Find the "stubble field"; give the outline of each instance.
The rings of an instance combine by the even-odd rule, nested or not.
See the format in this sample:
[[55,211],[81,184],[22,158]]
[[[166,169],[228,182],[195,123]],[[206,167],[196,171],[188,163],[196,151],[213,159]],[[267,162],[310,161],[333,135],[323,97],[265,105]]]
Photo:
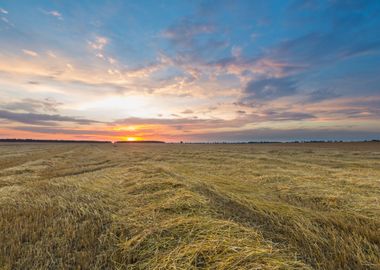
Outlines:
[[275,144],[222,145],[126,144],[89,144],[1,143],[0,148],[0,269],[380,269],[380,143]]

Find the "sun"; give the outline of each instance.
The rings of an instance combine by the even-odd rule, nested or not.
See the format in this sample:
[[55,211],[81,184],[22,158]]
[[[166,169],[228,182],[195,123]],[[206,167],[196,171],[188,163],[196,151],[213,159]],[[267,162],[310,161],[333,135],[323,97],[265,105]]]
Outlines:
[[132,142],[144,140],[142,137],[136,136],[122,136],[124,137],[120,137],[120,139],[121,141]]

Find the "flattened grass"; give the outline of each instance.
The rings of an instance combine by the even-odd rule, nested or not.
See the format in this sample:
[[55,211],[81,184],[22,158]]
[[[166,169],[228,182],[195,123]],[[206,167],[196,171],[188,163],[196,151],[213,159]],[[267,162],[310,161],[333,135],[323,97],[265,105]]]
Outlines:
[[[0,147],[1,160],[4,164],[0,173],[0,269],[380,269],[380,182],[380,144],[274,145],[117,145],[93,145],[89,144],[57,145],[12,144]],[[41,147],[47,154],[43,157]]]

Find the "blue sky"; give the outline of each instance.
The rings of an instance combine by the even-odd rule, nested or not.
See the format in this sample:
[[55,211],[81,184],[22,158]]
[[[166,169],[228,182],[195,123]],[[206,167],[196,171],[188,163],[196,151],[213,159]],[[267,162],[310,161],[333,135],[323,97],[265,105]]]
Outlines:
[[128,140],[145,139],[160,139],[168,141],[236,141],[259,140],[339,139],[350,140],[380,138],[380,1],[311,0],[284,1],[10,1],[0,0],[0,137]]

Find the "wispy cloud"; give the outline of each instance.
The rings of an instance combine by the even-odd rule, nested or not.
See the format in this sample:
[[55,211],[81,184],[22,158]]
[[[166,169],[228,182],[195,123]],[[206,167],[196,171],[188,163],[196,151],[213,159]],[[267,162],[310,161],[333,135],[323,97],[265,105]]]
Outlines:
[[187,109],[181,112],[183,114],[192,114],[195,112],[193,110]]
[[[39,100],[30,98],[26,98],[19,101],[0,103],[0,107],[13,111],[34,112],[44,111],[45,112],[56,112],[58,111],[58,107],[64,103],[57,102],[57,101],[51,98],[46,98],[42,100]],[[29,82],[32,84],[36,84],[36,82]]]
[[50,57],[53,58],[57,58],[57,56],[53,51],[49,50],[45,53]]
[[227,47],[228,43],[224,38],[216,38],[213,34],[216,30],[216,26],[211,23],[186,17],[172,24],[172,25],[162,32],[162,37],[167,40],[176,54],[175,58],[180,62],[195,61],[193,60],[201,61],[202,58],[208,58],[210,53],[214,53]]
[[16,26],[8,19],[7,14],[8,16],[8,11],[2,8],[0,8],[0,20],[8,26],[8,28],[13,28]]
[[[170,127],[176,130],[186,130],[189,132],[198,132],[201,130],[234,128],[241,128],[250,124],[266,122],[287,121],[296,121],[317,118],[310,113],[302,112],[281,110],[277,111],[273,110],[264,110],[259,113],[240,114],[239,117],[230,119],[214,118],[210,119],[194,117],[181,117],[178,115],[173,115],[173,118],[140,118],[136,117],[130,118],[120,119],[112,123],[114,125],[143,125],[147,126],[151,125],[156,126],[165,126],[167,131]],[[188,131],[190,127],[192,131]]]
[[194,46],[196,41],[196,37],[203,34],[208,34],[214,32],[215,28],[212,24],[208,24],[199,22],[195,22],[187,18],[185,18],[171,26],[163,32],[163,36],[168,39],[172,41],[175,45],[185,47],[189,47]]
[[36,125],[54,125],[58,122],[68,122],[80,124],[85,124],[100,123],[99,121],[91,120],[60,115],[56,114],[52,115],[48,114],[26,113],[21,113],[13,112],[5,110],[0,110],[0,119],[5,119],[11,121],[19,122],[27,124]]
[[26,55],[34,57],[38,56],[38,53],[34,51],[26,49],[22,49],[22,52]]
[[236,58],[239,58],[241,56],[242,52],[242,48],[239,46],[232,46],[231,51],[231,55]]
[[324,88],[326,89],[321,89],[315,90],[308,94],[308,96],[306,100],[308,102],[320,102],[320,101],[332,99],[340,97],[342,95],[337,94],[335,91],[328,89]]
[[52,16],[58,19],[59,20],[63,20],[63,16],[62,15],[59,11],[55,10],[45,11],[47,10],[42,10],[43,13],[47,15]]
[[[110,43],[110,39],[104,36],[102,36],[96,35],[94,39],[87,42],[93,53],[96,57],[105,61],[105,62],[109,64],[114,65],[118,62],[115,58],[107,54],[105,50],[106,46]],[[115,73],[112,69],[110,70]]]
[[106,37],[100,36],[96,36],[94,40],[92,41],[88,41],[88,43],[92,49],[100,51],[102,51],[104,48],[109,42],[109,41]]
[[245,95],[243,99],[245,101],[252,101],[273,100],[278,98],[295,94],[297,90],[295,82],[292,78],[286,77],[281,78],[268,78],[253,80],[249,82],[245,89]]
[[10,20],[5,17],[1,17],[1,21],[2,21],[6,24],[11,27],[14,27],[14,24],[9,21]]

